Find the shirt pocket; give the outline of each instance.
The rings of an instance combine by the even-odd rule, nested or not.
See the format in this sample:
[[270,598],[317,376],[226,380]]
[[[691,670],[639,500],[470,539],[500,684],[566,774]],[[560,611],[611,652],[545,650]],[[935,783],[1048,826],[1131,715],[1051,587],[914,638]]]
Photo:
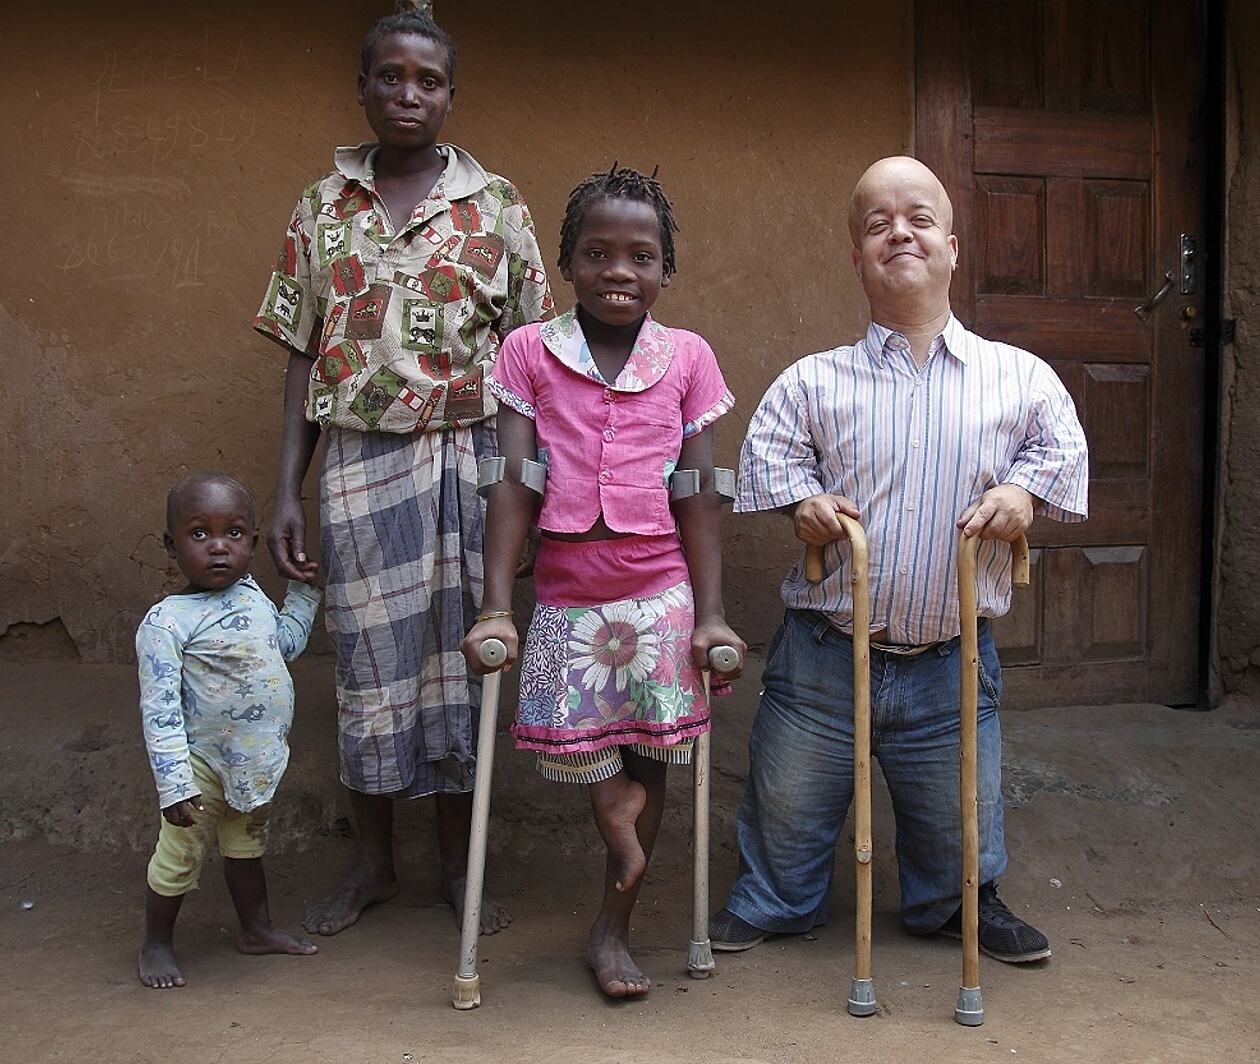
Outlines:
[[618,480],[621,484],[646,489],[661,489],[664,508],[668,510],[666,471],[676,464],[680,454],[682,439],[682,426],[678,410],[653,400],[645,393],[624,394],[619,392],[616,413],[613,423]]

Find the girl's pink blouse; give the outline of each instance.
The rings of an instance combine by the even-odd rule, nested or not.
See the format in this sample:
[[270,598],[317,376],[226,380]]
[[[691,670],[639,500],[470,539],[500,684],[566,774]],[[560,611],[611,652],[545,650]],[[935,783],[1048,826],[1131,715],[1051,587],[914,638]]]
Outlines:
[[676,526],[669,506],[668,481],[677,464],[683,439],[701,431],[731,409],[735,400],[726,386],[711,346],[696,333],[665,327],[647,316],[624,369],[613,383],[605,382],[593,359],[573,310],[547,322],[519,327],[504,340],[487,386],[500,402],[534,421],[540,461],[547,467],[547,483],[538,527],[558,533],[581,533],[593,527],[601,513],[610,530],[651,536],[673,532]]

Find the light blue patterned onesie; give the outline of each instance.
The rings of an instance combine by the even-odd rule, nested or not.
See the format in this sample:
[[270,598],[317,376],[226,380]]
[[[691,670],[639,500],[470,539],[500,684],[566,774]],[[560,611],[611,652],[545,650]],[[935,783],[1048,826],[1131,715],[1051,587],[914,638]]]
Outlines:
[[143,728],[161,809],[198,794],[189,754],[204,760],[220,778],[228,805],[244,813],[263,805],[272,797],[289,759],[287,739],[293,717],[294,691],[286,664],[306,648],[321,594],[305,584],[290,580],[283,608],[278,610],[250,575],[224,589],[169,596],[151,608],[136,632]]

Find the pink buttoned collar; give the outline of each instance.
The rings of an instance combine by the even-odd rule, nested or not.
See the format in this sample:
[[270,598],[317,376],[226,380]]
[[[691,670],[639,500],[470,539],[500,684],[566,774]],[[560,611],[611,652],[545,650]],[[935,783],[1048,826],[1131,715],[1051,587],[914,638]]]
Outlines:
[[541,325],[540,336],[546,350],[563,364],[578,373],[615,391],[631,393],[643,391],[660,381],[668,369],[673,359],[675,343],[671,330],[646,315],[626,363],[614,383],[609,384],[598,369],[577,318],[576,307]]

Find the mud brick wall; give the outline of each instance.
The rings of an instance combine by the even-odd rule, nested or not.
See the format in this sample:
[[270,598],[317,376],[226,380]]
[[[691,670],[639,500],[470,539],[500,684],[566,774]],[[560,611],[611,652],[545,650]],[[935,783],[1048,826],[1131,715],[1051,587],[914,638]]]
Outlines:
[[1226,97],[1227,119],[1225,316],[1236,320],[1236,341],[1225,348],[1222,370],[1221,446],[1214,623],[1215,693],[1235,692],[1260,693],[1260,460],[1256,459],[1260,443],[1260,7],[1242,2],[1230,4]]
[[[391,3],[88,4],[51,0],[34,16],[6,22],[0,135],[13,154],[3,212],[6,251],[0,258],[0,384],[4,398],[4,504],[0,511],[0,658],[128,661],[138,616],[175,580],[160,542],[163,493],[185,471],[209,467],[230,470],[255,487],[264,524],[270,512],[284,360],[281,351],[249,329],[294,202],[303,186],[330,167],[332,147],[370,136],[353,98],[358,47],[367,25]],[[855,337],[863,326],[863,304],[848,263],[843,206],[854,179],[871,159],[911,146],[912,68],[909,0],[884,5],[877,20],[854,13],[865,6],[811,1],[781,12],[750,4],[646,0],[612,19],[601,6],[569,0],[536,4],[451,3],[436,6],[461,48],[455,107],[445,134],[518,184],[534,211],[545,256],[554,262],[563,201],[578,178],[613,161],[660,170],[681,222],[679,276],[658,305],[661,320],[699,330],[717,349],[740,405],[719,429],[719,458],[732,465],[748,417],[768,383],[793,358]],[[793,552],[784,520],[743,518],[727,521],[728,601],[733,618],[754,643],[766,640],[778,618],[777,583]],[[272,592],[279,588],[263,556],[255,570]],[[556,275],[558,303],[570,296]]]

